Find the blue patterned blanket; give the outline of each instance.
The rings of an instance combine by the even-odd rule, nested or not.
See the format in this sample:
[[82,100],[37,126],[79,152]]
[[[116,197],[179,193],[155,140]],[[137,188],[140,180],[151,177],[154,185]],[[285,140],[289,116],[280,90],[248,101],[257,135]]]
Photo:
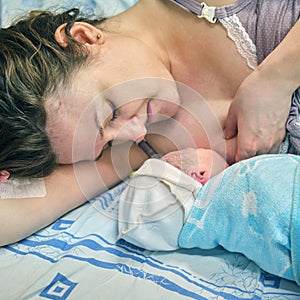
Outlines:
[[212,249],[219,245],[230,251],[242,253],[266,271],[300,283],[300,210],[299,206],[300,196],[300,157],[289,155],[264,155],[235,164],[221,174],[210,180],[200,191],[181,232],[179,238],[179,245],[184,248],[198,247],[204,249]]

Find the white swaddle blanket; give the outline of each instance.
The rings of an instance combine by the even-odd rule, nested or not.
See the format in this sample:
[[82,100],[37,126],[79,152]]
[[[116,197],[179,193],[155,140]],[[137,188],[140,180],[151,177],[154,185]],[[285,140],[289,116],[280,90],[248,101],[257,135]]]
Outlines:
[[129,184],[120,197],[118,221],[119,231],[119,238],[123,238],[136,245],[151,250],[173,250],[178,248],[178,244],[177,240],[180,232],[189,212],[202,185],[192,178],[166,162],[155,159],[149,159],[144,164],[133,176]]

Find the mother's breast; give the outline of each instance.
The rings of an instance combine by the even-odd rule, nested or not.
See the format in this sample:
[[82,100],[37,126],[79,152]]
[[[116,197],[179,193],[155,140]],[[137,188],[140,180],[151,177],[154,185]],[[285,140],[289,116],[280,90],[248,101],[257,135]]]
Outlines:
[[227,98],[219,99],[209,99],[199,98],[198,101],[186,101],[183,104],[183,109],[179,111],[175,118],[180,124],[186,128],[195,143],[196,147],[213,149],[226,158],[229,163],[233,163],[236,149],[236,139],[225,140],[223,132],[225,119],[232,99]]
[[173,118],[166,121],[154,124],[148,128],[148,139],[155,149],[163,154],[178,149],[183,149],[188,147],[199,148],[213,149],[223,156],[230,164],[233,163],[236,149],[236,143],[235,139],[227,140],[224,139],[223,130],[224,122],[231,99],[213,100],[205,100],[202,98],[194,99],[190,98],[182,103],[182,105],[175,116]]

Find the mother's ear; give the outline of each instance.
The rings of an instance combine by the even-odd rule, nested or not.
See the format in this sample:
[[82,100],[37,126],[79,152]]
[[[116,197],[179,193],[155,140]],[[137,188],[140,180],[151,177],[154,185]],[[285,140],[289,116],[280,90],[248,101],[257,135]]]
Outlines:
[[[71,36],[78,42],[83,44],[87,46],[92,46],[96,44],[103,44],[104,42],[104,35],[102,31],[94,26],[88,23],[84,22],[75,22],[71,28],[70,31]],[[66,48],[68,45],[68,39],[66,33],[66,28],[67,24],[61,24],[56,30],[54,36],[56,40],[61,47]]]

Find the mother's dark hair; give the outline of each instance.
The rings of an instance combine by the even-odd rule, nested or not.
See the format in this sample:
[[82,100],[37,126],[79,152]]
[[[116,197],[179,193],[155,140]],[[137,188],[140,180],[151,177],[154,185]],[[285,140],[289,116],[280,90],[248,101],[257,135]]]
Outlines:
[[[8,170],[13,177],[39,177],[49,175],[56,166],[56,159],[45,130],[47,117],[44,106],[45,99],[56,92],[61,85],[67,84],[74,72],[88,61],[88,53],[84,46],[73,40],[69,32],[74,22],[79,21],[87,22],[93,25],[98,24],[104,19],[88,19],[81,16],[78,9],[72,9],[61,13],[54,14],[48,11],[34,11],[27,17],[13,24],[7,28],[0,29],[0,170]],[[68,46],[64,49],[55,41],[54,34],[58,26],[65,23],[68,40]]]

